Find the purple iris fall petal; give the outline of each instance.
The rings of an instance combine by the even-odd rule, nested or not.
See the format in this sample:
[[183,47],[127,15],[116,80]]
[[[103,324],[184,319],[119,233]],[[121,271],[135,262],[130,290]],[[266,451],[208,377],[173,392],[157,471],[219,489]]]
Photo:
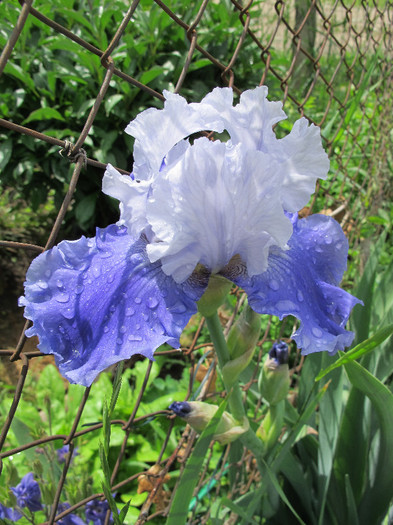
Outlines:
[[71,382],[89,386],[100,372],[109,366],[139,353],[151,359],[155,349],[166,342],[175,347],[179,347],[179,337],[192,314],[196,312],[196,302],[204,291],[205,283],[192,282],[192,277],[180,285],[162,272],[160,262],[150,263],[146,253],[146,240],[142,238],[137,239],[128,234],[125,227],[112,225],[104,229],[97,229],[96,238],[82,238],[76,241],[64,241],[35,259],[28,270],[25,286],[25,297],[20,298],[20,305],[25,306],[25,317],[34,321],[34,325],[26,332],[28,336],[39,335],[41,352],[54,354],[61,373]]
[[33,473],[31,472],[23,477],[21,481],[16,487],[12,487],[11,489],[15,496],[17,501],[17,505],[22,508],[27,507],[30,511],[35,512],[43,509],[41,502],[41,494],[40,489],[38,483],[34,479]]
[[235,283],[243,288],[248,295],[249,304],[257,313],[277,315],[280,319],[288,315],[293,315],[301,321],[301,325],[293,337],[303,354],[320,351],[328,351],[331,355],[350,345],[354,337],[354,333],[344,330],[352,308],[361,301],[337,287],[346,268],[348,243],[340,226],[334,219],[323,215],[314,215],[294,223],[294,232],[288,243],[289,250],[272,249],[268,261],[268,269],[262,274],[252,277],[243,274],[232,279]]

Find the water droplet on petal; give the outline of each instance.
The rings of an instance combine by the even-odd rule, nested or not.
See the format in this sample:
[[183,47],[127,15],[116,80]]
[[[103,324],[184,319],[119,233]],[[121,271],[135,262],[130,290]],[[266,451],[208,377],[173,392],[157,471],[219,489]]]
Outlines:
[[110,273],[107,277],[107,282],[110,284],[114,281],[115,275],[113,272],[111,275]]
[[298,290],[297,293],[297,298],[299,302],[303,302],[304,301],[304,297],[302,292],[300,291],[302,290]]
[[119,331],[124,334],[127,330],[126,326],[122,325],[124,326],[121,326]]
[[140,336],[133,335],[129,335],[128,338],[129,341],[138,342],[142,341],[142,337]]
[[56,284],[59,289],[63,288],[63,286],[64,286],[62,281],[61,280],[57,280],[56,283]]
[[279,311],[283,312],[287,312],[289,311],[293,312],[298,310],[298,308],[296,304],[289,300],[281,300],[276,303],[276,307]]
[[93,266],[92,268],[92,272],[94,277],[97,278],[101,275],[101,270],[99,266]]
[[112,304],[110,307],[110,311],[113,313],[116,309],[115,305]]
[[318,338],[322,337],[323,333],[322,330],[317,327],[313,327],[312,330],[313,335]]
[[142,301],[140,297],[136,297],[135,296],[134,301],[136,304],[141,304]]
[[159,303],[158,304],[158,300],[154,297],[149,297],[147,301],[147,304],[150,309],[153,309],[157,307]]
[[74,315],[74,313],[72,309],[71,308],[67,308],[67,309],[62,310],[61,313],[66,319],[73,319]]
[[123,343],[123,339],[119,337],[120,338],[117,338],[116,342],[119,346],[120,345]]
[[45,272],[45,276],[48,277],[50,277],[52,273],[48,268]]
[[84,286],[82,285],[78,285],[75,289],[75,294],[79,295],[83,292],[84,288]]
[[65,303],[69,301],[69,294],[67,293],[63,293],[56,295],[55,300],[60,303]]
[[108,326],[104,326],[103,331],[104,333],[108,333],[109,331],[109,327]]
[[274,291],[275,291],[279,290],[280,286],[278,282],[279,281],[272,279],[269,283],[269,287]]
[[39,287],[40,288],[44,290],[48,288],[48,283],[46,281],[40,280],[36,282]]
[[134,308],[130,307],[128,307],[125,312],[125,315],[129,317],[133,315],[134,315],[135,311]]
[[328,235],[326,235],[325,238],[325,243],[327,244],[331,244],[332,242],[332,238]]

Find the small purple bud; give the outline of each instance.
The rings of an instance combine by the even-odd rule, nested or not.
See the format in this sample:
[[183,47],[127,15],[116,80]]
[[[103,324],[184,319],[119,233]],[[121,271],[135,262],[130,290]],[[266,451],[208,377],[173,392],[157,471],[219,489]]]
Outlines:
[[282,365],[288,363],[288,356],[289,358],[288,349],[288,345],[283,341],[278,341],[273,344],[271,349],[269,352],[269,357],[273,359],[277,362],[277,365]]
[[173,402],[169,407],[170,411],[171,410],[179,417],[185,418],[191,413],[192,409],[191,405],[187,402]]

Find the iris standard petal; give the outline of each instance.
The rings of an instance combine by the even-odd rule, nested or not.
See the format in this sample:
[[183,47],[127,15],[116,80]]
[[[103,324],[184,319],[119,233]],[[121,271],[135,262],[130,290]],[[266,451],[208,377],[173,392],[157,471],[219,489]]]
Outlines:
[[280,173],[282,202],[284,209],[290,212],[296,212],[306,205],[315,189],[316,179],[326,179],[330,163],[327,155],[322,146],[319,127],[309,123],[304,117],[296,121],[290,133],[283,138],[275,141],[274,145],[269,152],[275,160],[271,164],[272,173]]
[[248,295],[249,304],[257,313],[277,315],[280,319],[288,315],[293,315],[301,321],[301,325],[293,337],[303,354],[319,351],[328,351],[331,355],[350,345],[354,337],[353,333],[344,329],[353,306],[362,302],[336,286],[340,280],[345,269],[348,247],[348,243],[340,226],[334,219],[323,215],[315,215],[299,220],[294,226],[294,232],[288,244],[289,248],[286,252],[277,248],[272,249],[268,261],[268,269],[262,274],[249,278],[245,273],[239,276],[233,275],[225,275],[243,288]]
[[212,142],[204,137],[194,141],[177,161],[167,166],[154,183],[147,204],[147,218],[157,239],[146,247],[151,262],[161,260],[163,271],[174,278],[176,282],[182,282],[191,274],[198,263],[202,264],[212,273],[217,272],[228,263],[234,255],[240,255],[247,266],[249,275],[258,274],[265,270],[270,246],[277,245],[283,248],[292,234],[292,226],[280,204],[280,188],[279,181],[266,172],[264,165],[265,155],[260,152],[244,151],[241,145],[232,146],[218,141]]
[[210,105],[217,110],[222,120],[224,128],[228,131],[233,144],[242,143],[245,149],[256,150],[265,152],[269,152],[269,146],[271,142],[276,143],[277,140],[272,127],[278,122],[288,117],[282,109],[282,103],[280,102],[267,100],[268,88],[265,86],[261,86],[254,89],[245,91],[241,94],[239,103],[233,107],[233,90],[230,88],[216,88],[201,101],[201,105]]
[[29,336],[39,335],[41,352],[54,354],[61,373],[71,382],[89,386],[100,372],[112,364],[139,353],[151,359],[156,348],[166,342],[175,347],[179,347],[179,337],[190,317],[196,310],[196,302],[202,294],[206,283],[189,280],[179,285],[163,273],[159,262],[152,264],[146,254],[146,240],[128,235],[126,228],[112,225],[104,229],[97,229],[97,237],[88,239],[84,237],[76,241],[65,241],[34,259],[28,271],[25,286],[25,296],[20,299],[20,305],[25,307],[25,317],[33,321],[33,326],[25,333]]
[[186,100],[179,95],[164,91],[165,101],[164,109],[149,108],[141,113],[126,127],[125,131],[135,138],[134,151],[134,161],[133,172],[136,178],[147,180],[153,175],[159,172],[163,159],[167,154],[178,142],[196,132],[206,130],[223,132],[223,124],[217,109],[210,106],[194,103],[188,104]]

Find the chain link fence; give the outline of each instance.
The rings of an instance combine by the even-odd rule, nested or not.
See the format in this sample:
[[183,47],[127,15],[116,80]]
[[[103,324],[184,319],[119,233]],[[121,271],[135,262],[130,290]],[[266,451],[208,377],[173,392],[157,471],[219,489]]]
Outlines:
[[[90,42],[81,36],[81,25],[90,19],[99,2],[68,2],[69,10],[79,15],[71,18],[61,8],[50,10],[40,1],[27,0],[16,7],[18,15],[13,27],[5,25],[2,34],[5,44],[0,60],[3,82],[16,79],[23,64],[13,61],[19,48],[26,40],[26,30],[46,35],[51,45],[70,52],[70,62],[64,63],[61,75],[65,76],[68,63],[76,65],[71,51],[78,46],[97,69],[95,97],[85,106],[82,126],[66,139],[55,132],[69,127],[66,117],[28,122],[17,121],[11,112],[0,120],[1,139],[17,143],[23,135],[50,151],[52,171],[61,170],[71,161],[73,170],[45,246],[8,238],[0,242],[4,256],[17,254],[24,271],[32,258],[58,241],[64,219],[73,202],[77,187],[92,179],[96,182],[108,161],[94,145],[98,117],[108,113],[108,100],[129,100],[135,116],[141,107],[160,106],[164,96],[154,88],[154,75],[162,70],[166,57],[157,56],[156,69],[152,66],[147,74],[141,61],[132,67],[133,57],[140,56],[138,35],[148,29],[161,28],[169,42],[182,31],[182,41],[172,41],[173,48],[179,47],[177,66],[166,70],[165,87],[196,101],[201,99],[192,89],[205,75],[211,88],[215,85],[232,87],[236,93],[264,84],[269,87],[270,99],[282,101],[292,123],[300,114],[320,127],[325,147],[332,162],[329,179],[320,183],[310,205],[302,211],[303,215],[320,212],[334,216],[341,224],[349,239],[355,272],[360,272],[367,254],[366,246],[370,239],[368,217],[376,217],[381,206],[392,197],[392,126],[393,2],[283,1],[244,2],[230,1],[171,2],[135,0],[111,18],[106,30],[107,41],[98,42],[93,34]],[[141,506],[137,523],[159,523],[168,513],[176,485],[169,491],[167,482],[173,471],[181,471],[192,450],[196,434],[187,426],[178,440],[171,411],[138,414],[148,384],[150,363],[134,406],[129,407],[129,420],[112,420],[124,434],[111,473],[112,493],[128,486],[128,492],[147,491],[147,497]],[[84,416],[92,387],[86,389],[67,432],[62,435],[45,435],[10,450],[7,438],[24,392],[24,385],[30,369],[41,370],[50,359],[39,352],[31,342],[25,347],[24,329],[16,345],[12,340],[0,350],[4,370],[8,370],[14,387],[14,397],[8,414],[2,414],[2,430],[0,441],[2,467],[16,454],[38,453],[53,443],[69,444],[71,453],[82,437],[91,435],[102,427],[102,423],[85,426]],[[190,338],[181,350],[182,366],[190,369],[189,398],[194,394],[199,381],[198,399],[216,396],[216,366],[210,342],[200,338],[204,319],[198,319]],[[135,428],[157,416],[168,418],[169,422],[160,452],[149,467],[128,477],[124,475],[127,450]],[[205,491],[213,501],[228,471],[229,445],[224,448],[217,463],[212,444],[197,485],[190,523],[206,523],[210,515],[209,509],[200,512],[200,495]],[[259,479],[252,454],[244,450],[230,498],[246,493]],[[57,509],[67,476],[72,466],[69,453],[60,477],[47,523],[54,523],[92,500],[105,498],[103,493],[95,493],[60,513]],[[270,320],[259,344],[261,360],[264,344],[275,339]],[[235,314],[228,316],[223,310],[221,318],[227,332],[234,322]],[[114,163],[125,174],[130,169],[129,158],[122,164],[114,158]],[[236,313],[244,300],[241,290],[235,289]],[[297,356],[292,371],[301,371],[302,360]],[[176,350],[164,350],[155,355],[180,355]],[[123,111],[123,129],[132,116]],[[74,72],[69,71],[68,82],[78,82]],[[243,386],[245,397],[255,377]],[[9,321],[19,327],[23,316],[19,313],[18,321]],[[0,179],[5,190],[5,168]],[[23,49],[28,63],[30,49]],[[137,360],[133,359],[126,366],[131,369]],[[103,8],[100,15],[103,24],[106,16]],[[255,408],[255,421],[259,415],[259,404]],[[227,523],[237,522],[234,513]],[[140,22],[147,19],[151,22],[144,27]],[[19,177],[25,177],[22,165]],[[45,63],[44,47],[40,52]],[[4,302],[2,312],[8,312]]]

